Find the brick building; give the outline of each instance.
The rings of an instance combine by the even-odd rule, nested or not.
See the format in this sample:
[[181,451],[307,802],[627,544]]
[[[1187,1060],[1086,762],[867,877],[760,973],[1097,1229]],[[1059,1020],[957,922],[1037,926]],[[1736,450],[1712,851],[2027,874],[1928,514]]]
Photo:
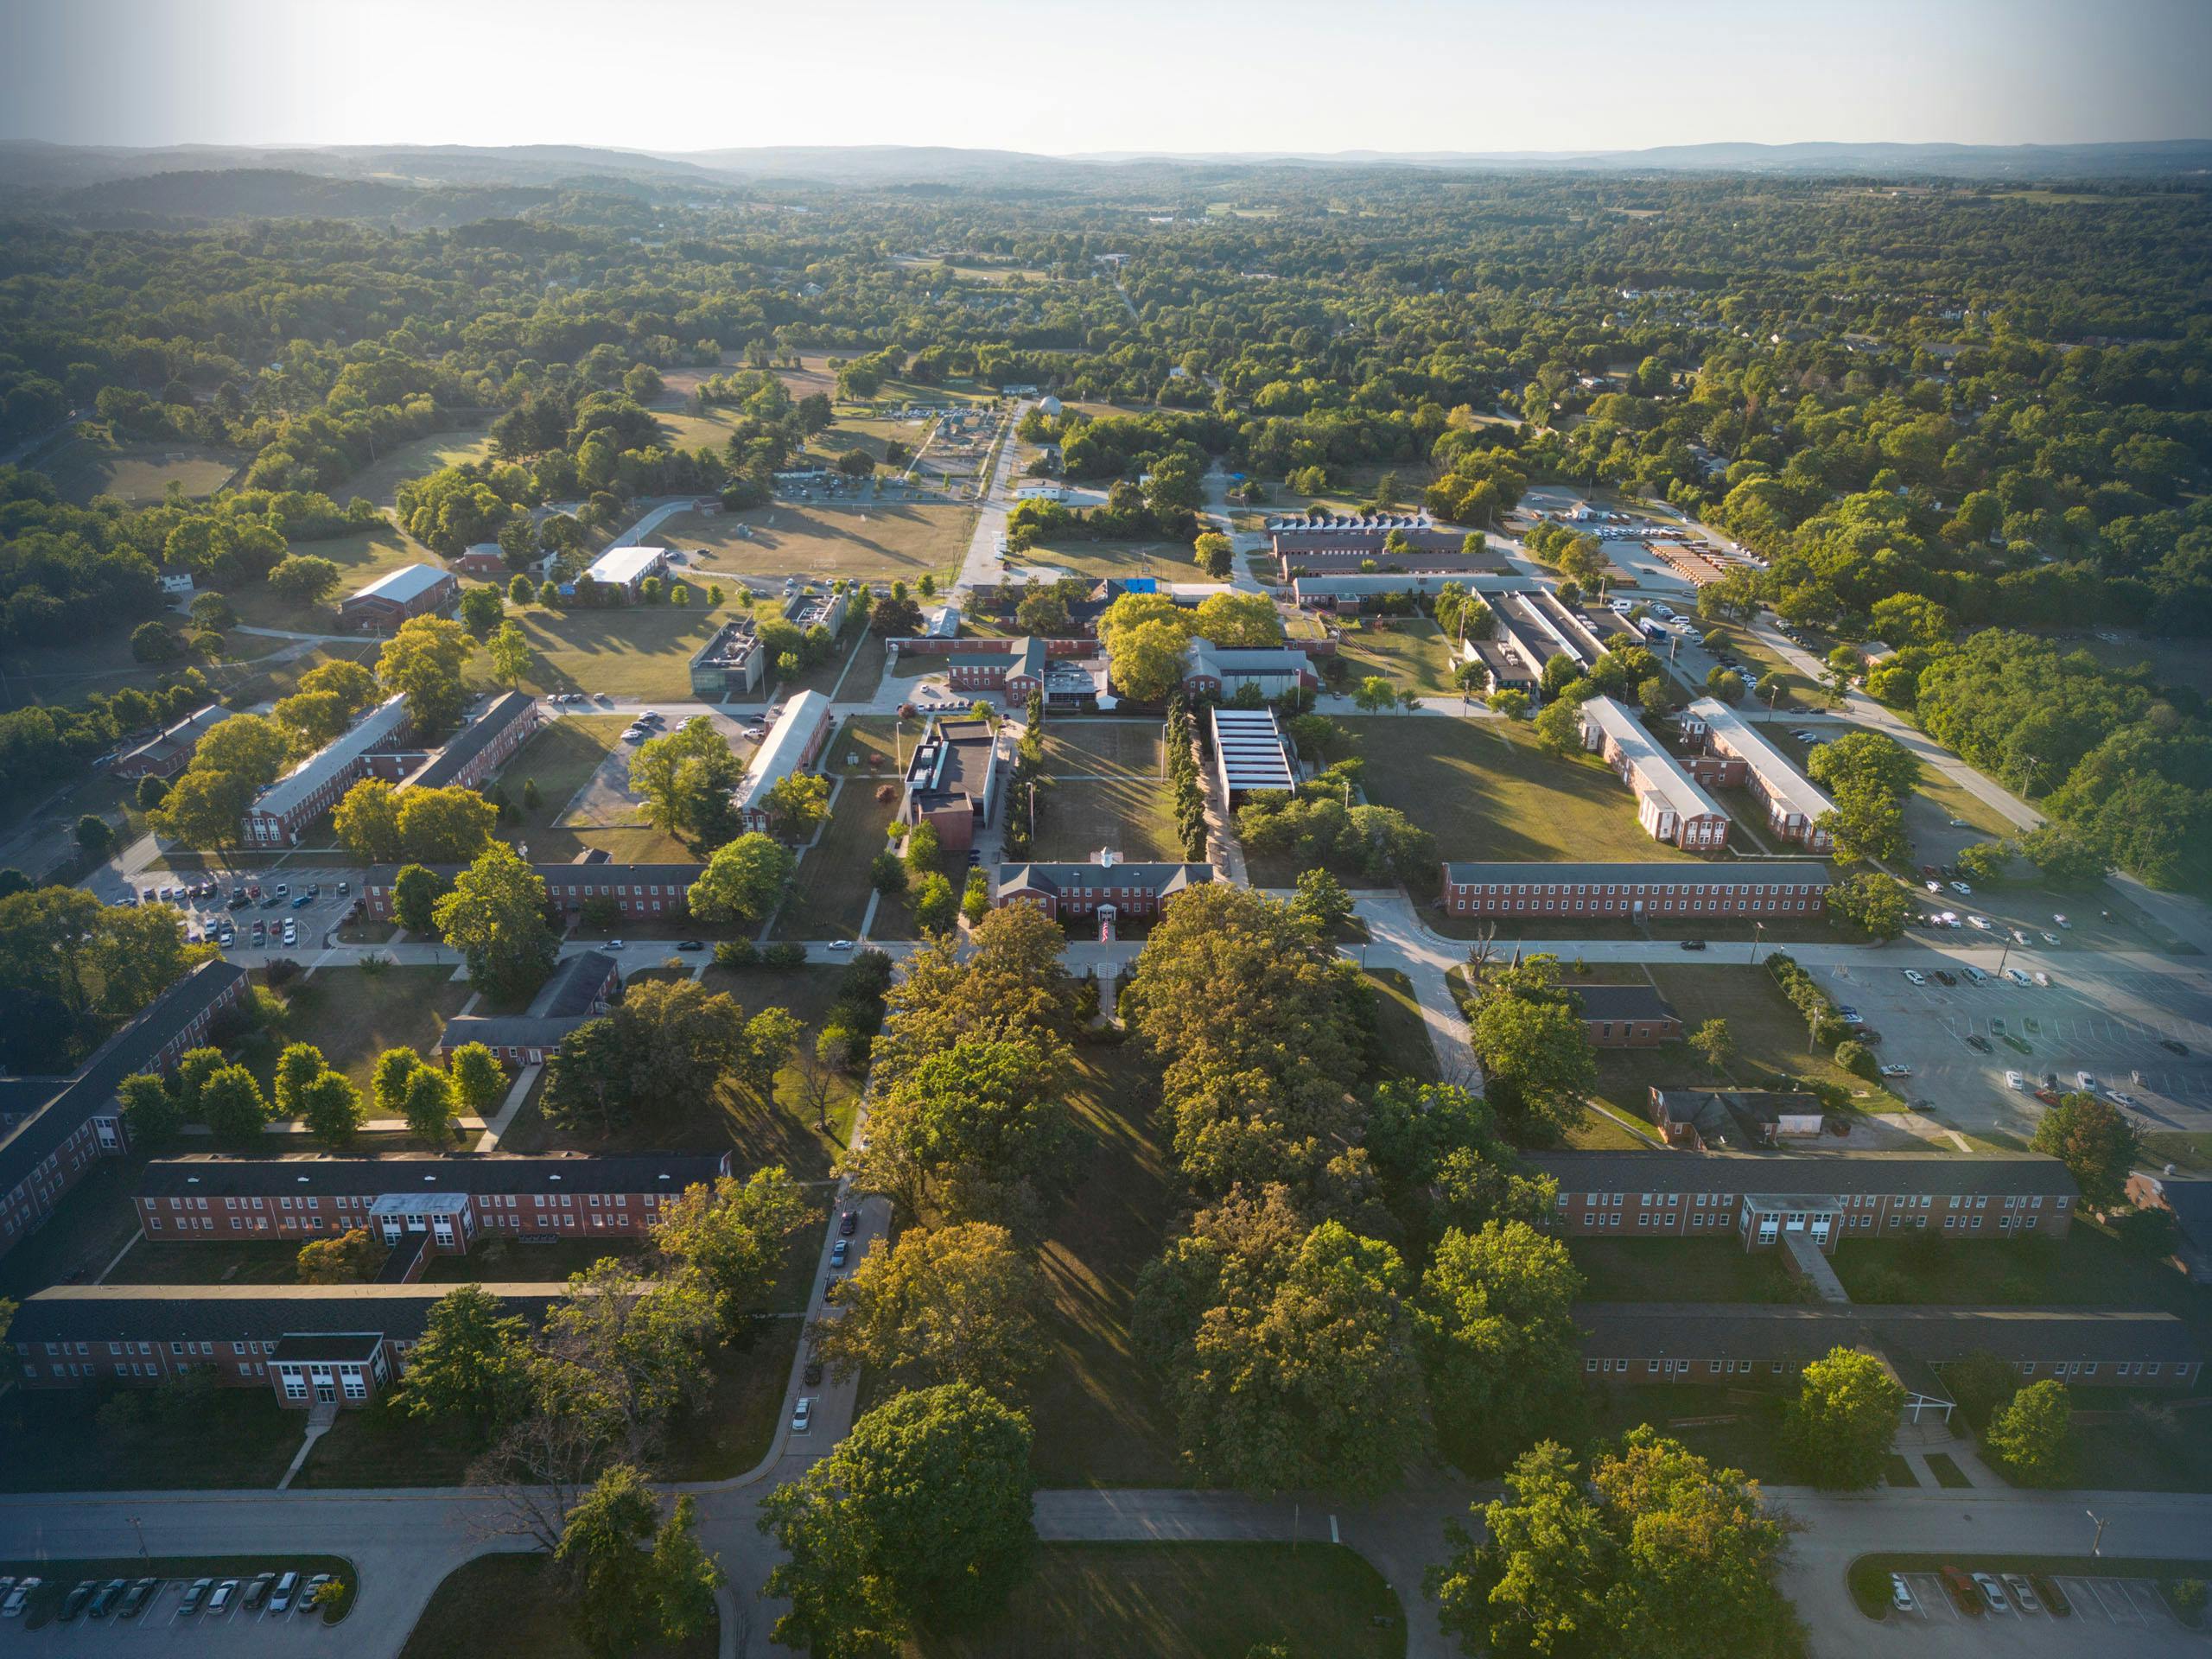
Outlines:
[[471,544],[449,562],[449,569],[457,574],[489,581],[503,579],[510,574],[503,550],[498,542],[493,541]]
[[1484,551],[1471,558],[1465,554],[1465,533],[1439,529],[1426,512],[1338,513],[1313,512],[1268,518],[1264,523],[1281,579],[1287,582],[1299,573],[1357,574],[1366,561],[1392,564],[1407,570],[1497,569],[1502,563]]
[[1572,1312],[1583,1336],[1586,1377],[1615,1382],[1787,1383],[1808,1363],[1841,1346],[1882,1357],[1907,1391],[1907,1411],[1932,1409],[1947,1418],[1954,1399],[1940,1380],[1943,1367],[1978,1354],[1992,1354],[2017,1370],[2024,1382],[2055,1377],[2070,1386],[2187,1389],[2199,1378],[2202,1360],[2184,1324],[2171,1313],[2131,1309],[2062,1307],[1665,1303],[1579,1304]]
[[1580,728],[1584,748],[1600,755],[1636,795],[1638,823],[1651,837],[1696,851],[1713,852],[1726,847],[1730,817],[1664,749],[1629,709],[1611,698],[1594,696],[1580,706]]
[[134,1201],[147,1237],[156,1243],[193,1243],[250,1238],[306,1242],[362,1228],[394,1252],[380,1281],[405,1282],[418,1276],[428,1255],[464,1255],[481,1237],[500,1237],[527,1242],[642,1237],[656,1222],[662,1205],[693,1185],[709,1185],[732,1170],[729,1153],[569,1157],[518,1157],[462,1154],[422,1157],[242,1159],[209,1156],[155,1160],[145,1167]]
[[454,736],[427,764],[402,781],[401,789],[454,787],[478,789],[541,728],[543,715],[535,696],[515,690],[498,697],[481,715]]
[[1446,862],[1442,866],[1442,906],[1454,916],[1618,918],[1641,920],[1693,920],[1738,916],[1798,916],[1821,913],[1831,878],[1825,865],[1811,862],[1501,864]]
[[1713,1151],[1774,1146],[1781,1139],[1817,1137],[1822,1131],[1826,1116],[1818,1097],[1810,1094],[1760,1090],[1707,1091],[1655,1086],[1649,1090],[1649,1118],[1669,1147],[1694,1151]]
[[1784,1233],[1802,1233],[1825,1253],[1847,1236],[1896,1238],[1912,1232],[1961,1239],[2066,1236],[2079,1190],[2062,1162],[2036,1154],[1947,1156],[1911,1154],[1700,1154],[1656,1151],[1551,1152],[1529,1155],[1529,1165],[1559,1185],[1551,1230],[1569,1236],[1694,1237],[1734,1236],[1747,1250],[1776,1247]]
[[1041,689],[1045,683],[1049,654],[1047,641],[1039,636],[1025,636],[1013,640],[1011,649],[1001,652],[966,652],[947,658],[948,678],[951,690],[961,692],[998,692],[1011,702],[1024,702],[1032,690]]
[[[406,1355],[424,1334],[430,1311],[454,1287],[387,1284],[337,1286],[195,1284],[186,1286],[72,1286],[50,1288],[24,1300],[8,1337],[19,1357],[23,1385],[38,1389],[154,1384],[196,1369],[210,1370],[220,1386],[270,1389],[282,1405],[303,1408],[316,1402],[358,1408],[372,1401],[404,1373]],[[480,1287],[534,1327],[564,1294],[564,1287],[544,1283],[487,1283]]]
[[1681,1039],[1682,1028],[1678,1014],[1654,987],[1645,984],[1576,986],[1573,988],[1581,1005],[1581,1016],[1591,1041],[1595,1046],[1649,1048]]
[[1180,893],[1215,878],[1209,864],[1132,863],[1103,854],[1091,863],[1028,863],[1000,865],[993,902],[995,906],[1031,902],[1055,918],[1097,916],[1104,912],[1140,918],[1155,918]]
[[605,1012],[618,994],[621,983],[618,960],[607,952],[588,950],[562,959],[523,1014],[461,1014],[447,1021],[434,1052],[440,1062],[448,1061],[453,1051],[473,1042],[485,1044],[501,1062],[516,1067],[543,1063],[578,1026]]
[[1201,637],[1191,639],[1183,683],[1185,695],[1192,698],[1232,696],[1247,685],[1255,688],[1264,698],[1275,699],[1300,688],[1317,689],[1320,683],[1308,653],[1294,646],[1256,647],[1223,647]]
[[397,781],[423,757],[426,751],[399,747],[409,721],[404,697],[396,696],[366,711],[351,729],[266,787],[246,809],[241,825],[242,842],[247,846],[267,847],[290,844],[301,830],[335,806],[354,783],[372,774]]
[[140,1073],[167,1075],[187,1051],[203,1045],[218,1016],[243,1000],[249,980],[245,969],[219,957],[197,966],[100,1046],[69,1077],[14,1079],[7,1097],[11,1122],[0,1141],[0,1253],[4,1253],[49,1218],[60,1201],[100,1157],[122,1155],[130,1146],[116,1095],[124,1078]]
[[458,602],[460,585],[454,575],[439,566],[419,563],[402,567],[356,591],[340,602],[337,612],[340,628],[349,631],[393,633],[405,622],[420,616],[442,614]]
[[187,767],[202,737],[215,726],[229,717],[232,711],[219,704],[209,704],[160,732],[153,738],[121,755],[110,769],[113,776],[131,779],[152,776],[173,779]]
[[747,830],[766,830],[769,822],[767,798],[773,787],[783,779],[813,766],[832,729],[830,701],[822,692],[807,690],[792,697],[748,762],[747,773],[734,803]]
[[1679,719],[1685,737],[1702,743],[1702,758],[1719,763],[1707,779],[1722,787],[1745,786],[1765,810],[1770,832],[1819,854],[1833,848],[1833,836],[1818,821],[1834,808],[1834,801],[1808,779],[1739,713],[1717,698],[1706,697],[1693,702]]
[[943,848],[950,854],[964,857],[980,830],[989,823],[996,810],[998,742],[987,722],[969,717],[939,717],[908,763],[898,821],[911,825],[926,822],[935,828]]
[[[672,918],[689,912],[685,895],[704,870],[703,864],[623,864],[601,859],[563,864],[533,864],[531,870],[547,884],[549,906],[572,923],[588,898],[603,897],[613,900],[624,918]],[[365,879],[362,897],[366,913],[379,919],[393,919],[393,886],[401,865],[371,866]],[[448,864],[426,867],[451,881],[466,867]]]

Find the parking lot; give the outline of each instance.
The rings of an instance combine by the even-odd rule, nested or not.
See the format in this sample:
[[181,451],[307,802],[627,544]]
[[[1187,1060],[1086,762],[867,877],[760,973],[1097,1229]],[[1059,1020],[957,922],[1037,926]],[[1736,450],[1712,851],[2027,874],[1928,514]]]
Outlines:
[[2070,1605],[2070,1615],[2059,1618],[2040,1605],[2034,1611],[2023,1611],[2008,1594],[2005,1611],[1986,1611],[1979,1617],[1960,1612],[1936,1573],[1910,1573],[1904,1575],[1916,1605],[1913,1611],[1893,1611],[1884,1628],[1929,1641],[1942,1654],[2101,1654],[2125,1649],[2131,1654],[2202,1651],[2204,1638],[2180,1624],[2167,1607],[2154,1581],[2139,1579],[2107,1579],[2057,1575],[2055,1580]]
[[56,1620],[34,1630],[17,1619],[0,1624],[0,1642],[32,1651],[93,1652],[131,1651],[156,1643],[163,1653],[250,1654],[289,1652],[309,1648],[340,1649],[346,1641],[346,1624],[327,1625],[318,1611],[294,1607],[277,1613],[266,1606],[248,1611],[239,1603],[243,1582],[230,1607],[219,1613],[183,1613],[182,1604],[189,1578],[164,1579],[137,1616],[125,1618],[112,1613],[97,1620],[86,1613],[66,1624]]
[[[2126,1109],[2147,1128],[2196,1130],[2212,1127],[2212,1001],[2197,969],[2126,965],[2103,956],[2013,950],[2008,965],[2046,972],[2050,985],[2024,987],[1995,976],[1976,986],[1956,958],[1917,950],[1891,964],[1821,969],[1826,988],[1840,1005],[1855,1008],[1880,1036],[1878,1058],[1911,1069],[1895,1086],[1909,1099],[1929,1099],[1961,1125],[2030,1133],[2043,1108],[2030,1092],[2007,1086],[2006,1071],[2018,1071],[2031,1089],[2046,1072],[2056,1072],[2063,1092],[2076,1089],[2075,1072],[2088,1071],[2107,1095],[2117,1089],[2133,1102]],[[2178,1056],[2159,1045],[2177,1041],[2190,1051]],[[1947,987],[1935,976],[1940,969],[1957,980]],[[1916,986],[1905,975],[1909,965],[1926,982]],[[1978,935],[1956,940],[1961,948],[1982,940]],[[1989,1046],[1986,1053],[1971,1046],[1976,1037]]]

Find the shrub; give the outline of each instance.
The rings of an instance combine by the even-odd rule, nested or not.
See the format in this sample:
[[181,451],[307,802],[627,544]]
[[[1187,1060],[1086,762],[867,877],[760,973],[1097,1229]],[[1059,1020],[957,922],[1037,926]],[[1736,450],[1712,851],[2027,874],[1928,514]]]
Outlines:
[[791,968],[804,965],[805,952],[804,945],[791,942],[781,942],[766,946],[760,953],[760,961],[766,967]]
[[715,965],[729,968],[747,967],[758,963],[760,954],[753,941],[746,938],[719,942],[713,951]]
[[1834,1052],[1834,1059],[1839,1065],[1859,1077],[1872,1079],[1878,1076],[1878,1065],[1871,1049],[1859,1041],[1847,1039],[1840,1042]]

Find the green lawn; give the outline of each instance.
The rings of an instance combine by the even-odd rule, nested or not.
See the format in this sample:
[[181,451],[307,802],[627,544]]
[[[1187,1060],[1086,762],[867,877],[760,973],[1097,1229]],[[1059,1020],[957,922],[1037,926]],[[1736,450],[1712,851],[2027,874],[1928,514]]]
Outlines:
[[1436,1054],[1422,1011],[1407,976],[1396,969],[1366,969],[1366,977],[1376,994],[1378,1069],[1383,1076],[1401,1077],[1415,1084],[1431,1084],[1439,1080]]
[[1939,1487],[1948,1490],[1970,1490],[1974,1484],[1949,1455],[1942,1452],[1925,1453],[1925,1460]]
[[902,720],[892,715],[855,715],[847,718],[823,752],[823,769],[834,773],[854,772],[876,774],[887,780],[901,776],[903,760],[911,758],[915,745],[926,732],[926,722],[919,718]]
[[17,1301],[51,1286],[76,1280],[92,1283],[140,1230],[133,1197],[146,1166],[144,1156],[99,1159],[45,1224],[0,1258],[0,1295]]
[[1614,1439],[1640,1423],[1649,1423],[1697,1453],[1768,1484],[1799,1478],[1781,1444],[1782,1421],[1788,1395],[1784,1391],[1693,1383],[1608,1385],[1592,1382],[1584,1390],[1592,1433]]
[[1802,1299],[1777,1251],[1748,1252],[1729,1237],[1651,1239],[1575,1237],[1567,1241],[1574,1262],[1586,1281],[1581,1297],[1592,1302],[1792,1302]]
[[[1242,1543],[1054,1544],[1040,1548],[1033,1575],[1015,1591],[1006,1610],[976,1629],[955,1635],[926,1634],[906,1646],[906,1659],[1038,1659],[1040,1656],[1082,1654],[1089,1659],[1243,1659],[1271,1643],[1294,1659],[1397,1659],[1406,1649],[1405,1614],[1397,1597],[1371,1566],[1348,1548],[1315,1541],[1300,1545]],[[1317,1540],[1326,1523],[1314,1519]]]
[[[698,857],[681,842],[644,822],[630,809],[615,822],[597,822],[570,811],[572,803],[612,752],[634,753],[620,741],[630,721],[623,715],[582,714],[548,721],[505,766],[495,782],[518,815],[501,827],[506,838],[528,847],[532,862],[566,863],[587,849],[602,849],[616,861],[639,862],[698,862]],[[538,788],[538,806],[524,805],[526,785],[533,780]]]
[[427,1054],[471,994],[467,982],[455,982],[453,965],[390,966],[370,973],[357,968],[324,968],[287,988],[289,1015],[276,1039],[252,1046],[245,1057],[267,1092],[272,1086],[276,1060],[284,1044],[307,1042],[319,1047],[327,1065],[346,1075],[369,1100],[375,1061],[387,1048],[410,1047]]
[[1209,579],[1194,563],[1189,546],[1159,542],[1071,540],[1048,545],[1040,545],[1011,557],[1019,565],[1047,567],[1091,580],[1154,576],[1164,582],[1202,582]]
[[337,632],[336,605],[349,594],[395,570],[419,562],[443,566],[440,556],[388,523],[330,539],[292,543],[290,552],[327,559],[340,566],[340,581],[322,604],[300,607],[274,592],[263,582],[245,582],[222,590],[243,624],[312,632]]
[[341,501],[359,494],[381,507],[393,508],[399,484],[462,462],[486,461],[492,454],[488,423],[453,431],[429,434],[404,443],[386,452],[333,494]]
[[137,1409],[137,1421],[127,1424],[101,1423],[96,1414],[109,1392],[102,1389],[29,1390],[16,1389],[0,1399],[0,1490],[20,1491],[207,1488],[273,1488],[302,1441],[306,1413],[280,1408],[270,1390],[219,1389],[170,1419],[156,1417],[150,1393]]
[[1540,752],[1523,722],[1401,715],[1349,718],[1343,722],[1358,740],[1352,752],[1363,760],[1363,786],[1370,803],[1397,808],[1436,837],[1442,859],[1476,861],[1688,861],[1689,855],[1646,836],[1637,823],[1634,798],[1596,758],[1580,754],[1557,760]]
[[[1176,830],[1169,787],[1166,781],[1132,773],[1125,777],[1055,783],[1048,798],[1039,798],[1035,855],[1040,859],[1086,862],[1100,849],[1110,849],[1129,861],[1176,861],[1181,858],[1181,842]],[[1008,800],[1006,810],[1022,810],[1022,804]]]
[[1162,772],[1163,733],[1159,721],[1149,720],[1047,719],[1046,732],[1044,771],[1050,776],[1102,775],[1116,779],[1159,779]]
[[96,435],[79,430],[44,451],[29,463],[50,477],[64,499],[82,505],[99,495],[113,495],[135,506],[160,503],[172,483],[181,485],[187,497],[205,497],[223,485],[246,457],[229,449],[176,441],[145,441],[113,437],[103,429]]
[[[888,781],[849,776],[836,795],[832,814],[817,842],[804,852],[774,929],[779,939],[813,939],[854,936],[858,932],[871,895],[869,868],[875,856],[885,849],[898,806],[899,785]],[[905,914],[904,903],[887,897],[878,910],[878,934],[898,938],[893,929]]]
[[848,501],[778,502],[738,513],[679,514],[664,522],[655,536],[670,545],[706,550],[706,557],[693,556],[702,582],[713,581],[716,572],[739,575],[916,581],[925,573],[944,580],[957,569],[966,551],[976,519],[973,507],[953,503],[899,500]]
[[228,1240],[204,1234],[207,1243],[162,1242],[142,1236],[101,1282],[105,1284],[149,1285],[242,1283],[297,1284],[297,1241]]
[[[487,1653],[520,1652],[537,1659],[595,1659],[595,1650],[588,1644],[546,1572],[550,1558],[538,1553],[484,1554],[453,1571],[442,1583],[401,1649],[401,1659],[480,1659]],[[715,1659],[719,1645],[718,1627],[711,1627],[684,1643],[629,1649],[639,1659]]]
[[480,1237],[465,1254],[433,1254],[428,1256],[419,1281],[430,1284],[486,1283],[565,1283],[572,1274],[589,1269],[599,1259],[641,1255],[643,1245],[632,1239],[556,1239],[543,1243],[527,1243],[517,1238],[493,1236]]
[[[1717,1077],[1686,1043],[1638,1053],[1617,1050],[1600,1054],[1600,1074],[1624,1071],[1637,1081],[1689,1087],[1759,1089],[1787,1086],[1789,1080],[1842,1088],[1863,1110],[1895,1110],[1902,1104],[1896,1096],[1835,1065],[1827,1051],[1808,1053],[1806,1024],[1765,968],[1745,963],[1690,965],[1687,958],[1682,964],[1655,963],[1647,969],[1649,978],[1676,1011],[1688,1033],[1713,1017],[1725,1019],[1736,1046],[1735,1056]],[[1647,1097],[1639,1094],[1630,1108],[1638,1116],[1648,1116]]]
[[1348,690],[1370,675],[1384,677],[1400,691],[1412,690],[1425,696],[1449,696],[1457,690],[1451,679],[1450,641],[1434,622],[1421,618],[1399,619],[1372,618],[1346,630],[1340,641],[1339,656],[1351,670]]
[[[709,603],[705,576],[685,577],[693,596],[687,606],[665,603],[548,608],[534,603],[506,613],[524,635],[537,658],[524,688],[541,693],[583,691],[605,692],[619,699],[664,699],[674,703],[692,701],[689,661],[724,622],[747,607],[728,592],[721,607]],[[487,661],[480,651],[472,663],[478,674],[488,671]]]
[[1177,1460],[1173,1427],[1151,1370],[1136,1352],[1129,1325],[1137,1275],[1161,1248],[1179,1200],[1157,1132],[1150,1069],[1132,1047],[1080,1047],[1074,1051],[1080,1074],[1068,1097],[1080,1132],[1073,1196],[1055,1217],[1038,1255],[1053,1302],[1046,1332],[1049,1359],[1028,1395],[1035,1433],[1032,1465],[1039,1485],[1174,1485],[1189,1478]]

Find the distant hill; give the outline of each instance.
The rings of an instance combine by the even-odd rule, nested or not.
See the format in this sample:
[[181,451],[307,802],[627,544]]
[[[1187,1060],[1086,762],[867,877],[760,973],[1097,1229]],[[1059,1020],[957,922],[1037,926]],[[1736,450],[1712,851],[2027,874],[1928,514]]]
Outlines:
[[334,177],[285,168],[242,168],[217,170],[163,172],[92,184],[61,193],[49,204],[61,211],[92,219],[130,215],[175,219],[308,218],[396,221],[410,226],[453,225],[486,218],[509,218],[554,198],[550,188],[507,185],[425,188],[365,179]]

